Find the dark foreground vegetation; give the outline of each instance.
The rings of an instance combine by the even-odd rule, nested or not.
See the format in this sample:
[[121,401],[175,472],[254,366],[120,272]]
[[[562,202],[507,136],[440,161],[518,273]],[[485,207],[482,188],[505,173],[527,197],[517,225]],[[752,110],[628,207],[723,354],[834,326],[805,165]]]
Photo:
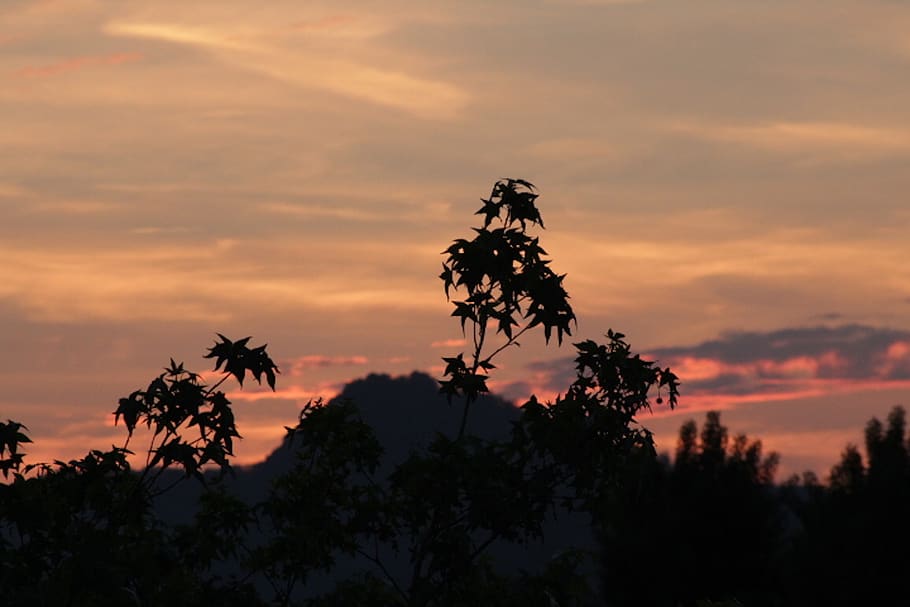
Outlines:
[[602,519],[603,583],[611,605],[693,605],[702,597],[744,605],[908,605],[906,581],[910,565],[910,439],[905,432],[905,410],[895,406],[884,425],[876,418],[867,423],[865,435],[866,462],[856,447],[849,445],[823,485],[812,472],[774,484],[778,454],[763,455],[760,441],[741,435],[730,438],[717,413],[708,413],[700,431],[692,421],[681,427],[674,459],[645,457],[632,467]]
[[[67,462],[28,465],[22,456],[28,429],[16,422],[0,423],[0,470],[9,482],[0,486],[0,605],[126,606],[237,605],[542,605],[849,605],[906,603],[902,582],[910,566],[910,456],[903,409],[895,408],[884,424],[873,419],[866,428],[865,458],[851,445],[824,485],[810,474],[775,485],[776,454],[763,455],[760,441],[728,436],[718,414],[682,426],[674,461],[657,456],[650,433],[637,422],[642,410],[677,404],[678,380],[671,370],[636,356],[622,334],[608,330],[605,341],[575,343],[577,377],[553,403],[531,399],[516,411],[487,395],[486,381],[496,358],[540,325],[546,342],[570,336],[576,320],[562,283],[530,229],[543,226],[533,186],[521,180],[498,181],[481,208],[482,225],[446,249],[441,278],[471,349],[448,358],[438,389],[446,398],[396,395],[380,408],[369,404],[381,384],[411,391],[423,381],[417,374],[404,383],[375,377],[360,398],[354,388],[330,402],[310,401],[287,431],[286,444],[258,469],[237,472],[229,465],[237,432],[229,399],[218,389],[226,381],[263,380],[274,389],[279,371],[264,347],[220,336],[207,355],[224,376],[212,386],[174,361],[146,387],[121,399],[114,415],[127,433],[123,445]],[[422,435],[409,433],[424,407],[434,421]],[[141,468],[133,469],[127,456],[144,458]]]

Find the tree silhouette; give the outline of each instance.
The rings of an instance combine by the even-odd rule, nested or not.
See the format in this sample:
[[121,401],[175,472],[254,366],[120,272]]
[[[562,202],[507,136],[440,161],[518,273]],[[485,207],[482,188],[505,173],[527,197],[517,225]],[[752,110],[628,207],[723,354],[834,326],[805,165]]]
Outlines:
[[[216,492],[207,494],[196,530],[166,529],[154,514],[152,505],[183,479],[193,478],[207,485],[204,467],[215,464],[221,473],[229,471],[233,439],[238,437],[229,400],[217,388],[232,375],[241,385],[247,370],[259,381],[263,374],[273,387],[276,368],[263,347],[248,349],[248,338],[233,342],[222,336],[207,356],[217,358],[216,370],[225,365],[222,378],[211,387],[202,383],[199,376],[173,361],[143,390],[138,390],[119,401],[114,420],[123,420],[127,433],[123,446],[104,451],[93,450],[81,459],[29,465],[20,473],[17,447],[6,439],[11,436],[17,443],[28,442],[16,431],[22,426],[10,421],[4,428],[4,448],[15,472],[12,484],[0,486],[0,580],[6,605],[53,605],[202,604],[219,596],[224,604],[253,604],[251,588],[243,583],[222,587],[205,574],[209,564],[222,552],[229,550],[242,525],[230,518],[229,499],[215,502]],[[134,473],[128,460],[130,440],[142,425],[151,433],[143,469]],[[182,471],[173,482],[161,484],[167,472],[179,467]],[[220,517],[224,524],[211,524]]]
[[[700,434],[694,421],[685,422],[680,428],[674,464],[643,456],[629,469],[606,514],[609,521],[604,534],[604,590],[609,605],[695,605],[702,601],[743,601],[747,604],[773,605],[779,598],[782,572],[778,570],[776,550],[782,534],[781,521],[771,485],[779,458],[775,452],[763,457],[761,442],[739,434],[731,442],[717,412],[708,412]],[[660,584],[652,582],[653,571],[643,565],[656,553],[672,565],[661,573]]]
[[910,565],[906,547],[910,541],[910,479],[907,474],[908,445],[905,438],[905,411],[896,406],[889,414],[886,425],[874,417],[865,427],[865,460],[856,445],[847,445],[838,464],[833,467],[828,478],[828,489],[818,486],[794,486],[784,495],[788,504],[799,518],[802,528],[792,584],[794,601],[815,605],[900,604],[907,602],[903,580]]
[[854,494],[862,492],[865,487],[865,469],[862,456],[855,445],[850,444],[845,449],[841,457],[840,463],[833,467],[829,476],[829,485],[834,492],[845,494]]
[[[546,570],[512,580],[496,570],[486,554],[496,542],[538,542],[553,510],[592,512],[625,459],[639,449],[654,450],[650,434],[636,425],[635,414],[650,406],[651,392],[665,391],[671,407],[676,405],[679,381],[670,371],[632,354],[622,334],[608,331],[605,345],[587,341],[576,344],[577,379],[555,402],[543,404],[533,397],[523,406],[507,440],[482,439],[468,432],[470,408],[487,389],[488,373],[496,367],[492,360],[539,324],[548,343],[555,328],[558,343],[569,334],[574,317],[561,277],[552,271],[537,238],[527,234],[528,227],[543,226],[532,184],[511,178],[497,183],[477,214],[485,215],[472,240],[458,239],[447,249],[441,277],[447,295],[463,289],[467,297],[453,302],[453,315],[472,337],[473,351],[443,358],[446,365],[439,392],[464,399],[464,410],[455,437],[440,434],[423,450],[415,451],[385,479],[373,478],[381,457],[369,428],[361,424],[354,403],[311,403],[290,433],[301,440],[297,467],[278,483],[269,503],[289,506],[265,510],[278,534],[262,553],[262,562],[282,590],[277,599],[282,602],[308,571],[332,569],[332,551],[359,555],[375,566],[364,578],[348,580],[337,592],[366,594],[366,588],[384,587],[383,596],[392,596],[405,605],[453,605],[487,603],[494,597],[503,604],[548,604],[552,596],[562,596],[564,605],[581,604],[587,594],[575,569],[581,555],[570,552],[551,562]],[[306,535],[315,517],[300,513],[332,511],[320,528],[331,531],[321,560],[305,562],[285,545],[289,538]],[[404,552],[408,562],[406,574],[396,576],[388,563]],[[490,324],[502,341],[491,347]],[[335,593],[324,601],[342,600]]]

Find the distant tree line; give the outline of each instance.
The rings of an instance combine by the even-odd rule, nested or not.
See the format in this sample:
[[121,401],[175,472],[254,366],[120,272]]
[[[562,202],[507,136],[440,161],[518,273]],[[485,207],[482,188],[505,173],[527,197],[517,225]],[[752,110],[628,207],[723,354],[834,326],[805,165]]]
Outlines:
[[717,412],[709,412],[699,432],[694,420],[681,426],[674,459],[643,456],[627,472],[624,484],[603,514],[602,534],[604,595],[609,605],[693,606],[706,599],[731,604],[771,606],[818,605],[910,604],[906,582],[910,566],[910,438],[907,434],[905,409],[895,406],[884,423],[873,417],[865,427],[865,459],[856,445],[848,445],[823,484],[812,471],[774,484],[778,453],[763,454],[761,441],[741,435],[730,437]]

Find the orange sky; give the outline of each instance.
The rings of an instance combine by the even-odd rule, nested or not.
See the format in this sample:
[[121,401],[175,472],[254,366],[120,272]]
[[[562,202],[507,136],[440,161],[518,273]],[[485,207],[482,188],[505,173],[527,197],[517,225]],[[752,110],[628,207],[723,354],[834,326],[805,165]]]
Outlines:
[[[681,412],[645,419],[668,449],[678,425],[707,407],[722,408],[731,431],[746,431],[782,452],[785,472],[812,467],[824,475],[847,440],[860,441],[862,423],[906,399],[910,377],[910,268],[907,257],[910,138],[910,7],[882,0],[738,3],[660,0],[390,2],[175,2],[124,3],[105,0],[12,0],[0,4],[0,375],[0,415],[31,427],[36,458],[75,457],[89,445],[104,448],[120,434],[109,418],[118,398],[147,382],[172,357],[199,368],[216,332],[267,342],[282,367],[278,394],[238,398],[242,461],[254,461],[275,445],[302,401],[370,372],[437,371],[440,356],[457,353],[459,332],[437,279],[441,250],[474,225],[473,211],[497,177],[523,177],[539,185],[546,230],[540,237],[573,298],[581,338],[596,338],[611,327],[625,332],[635,348],[676,366],[684,384]],[[545,349],[539,335],[503,358],[495,384],[515,399],[525,392],[553,393],[572,347]]]

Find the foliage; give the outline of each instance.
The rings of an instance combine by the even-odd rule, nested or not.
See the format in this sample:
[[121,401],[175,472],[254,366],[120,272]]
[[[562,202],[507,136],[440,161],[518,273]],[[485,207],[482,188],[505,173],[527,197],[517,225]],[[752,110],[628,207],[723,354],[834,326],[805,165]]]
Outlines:
[[[525,404],[508,440],[483,440],[467,432],[470,406],[487,390],[486,382],[494,357],[515,344],[522,335],[540,324],[548,343],[554,329],[560,343],[575,319],[562,284],[564,277],[553,272],[538,239],[525,233],[529,226],[543,227],[532,184],[522,180],[499,181],[478,213],[485,217],[473,240],[458,239],[447,249],[441,277],[447,296],[463,289],[467,297],[453,302],[453,315],[472,336],[473,351],[448,357],[439,391],[450,398],[463,397],[464,411],[455,436],[440,434],[423,450],[415,451],[384,478],[373,478],[381,460],[380,448],[351,403],[309,403],[291,435],[301,440],[295,470],[278,482],[263,511],[275,536],[259,553],[280,601],[292,594],[293,586],[316,571],[331,571],[336,554],[358,555],[375,567],[360,583],[373,587],[384,581],[387,594],[408,605],[446,605],[488,603],[497,596],[505,603],[549,604],[548,594],[561,594],[576,605],[586,596],[579,575],[532,573],[519,584],[496,571],[485,554],[495,542],[529,543],[540,540],[554,511],[590,510],[613,477],[611,472],[633,448],[654,448],[650,434],[635,425],[635,414],[650,406],[651,391],[666,390],[671,407],[677,403],[678,379],[668,370],[632,355],[623,335],[609,331],[605,346],[589,340],[576,345],[578,378],[555,403],[543,404],[533,397]],[[405,556],[408,566],[405,575],[394,575],[390,564]],[[359,583],[350,579],[337,592],[349,597]],[[558,562],[564,568],[573,561],[567,557]],[[497,335],[502,340],[493,347],[490,343]]]
[[[487,372],[495,368],[492,358],[510,346],[519,345],[518,338],[535,326],[543,325],[546,342],[550,340],[554,327],[560,345],[564,335],[570,335],[575,316],[568,302],[569,297],[562,285],[565,275],[557,275],[550,269],[545,250],[539,244],[539,239],[526,234],[528,223],[543,227],[543,222],[535,203],[538,196],[533,185],[525,180],[508,179],[496,182],[488,199],[482,199],[483,205],[475,214],[484,215],[483,226],[472,228],[476,235],[472,240],[458,238],[442,253],[448,255],[440,275],[448,299],[451,289],[465,289],[467,298],[454,302],[453,317],[459,318],[463,332],[467,322],[471,321],[473,350],[471,359],[466,362],[463,353],[443,359],[446,364],[444,375],[450,379],[441,380],[441,391],[449,397],[464,395],[466,402],[459,435],[464,435],[469,408],[481,393],[487,393]],[[497,335],[502,334],[506,341],[484,357],[488,326],[495,322]],[[495,219],[501,225],[490,230]]]
[[21,445],[32,441],[25,433],[19,430],[29,430],[22,424],[9,420],[5,423],[0,421],[0,470],[5,478],[8,478],[10,471],[17,471],[21,465],[25,454],[18,450]]
[[[239,437],[227,396],[216,389],[231,375],[241,382],[246,371],[271,378],[277,368],[262,348],[247,349],[248,337],[235,343],[222,336],[208,354],[226,365],[221,379],[212,386],[205,386],[198,375],[173,362],[143,390],[137,390],[119,401],[114,420],[122,418],[128,434],[123,445],[106,451],[93,450],[79,460],[27,465],[22,473],[16,470],[12,484],[0,485],[0,582],[8,604],[114,605],[137,604],[202,604],[219,593],[205,573],[215,558],[228,554],[245,515],[211,493],[205,495],[195,531],[165,529],[153,513],[153,502],[174,487],[182,478],[194,477],[205,485],[208,481],[202,470],[214,464],[222,474],[230,469],[228,458],[233,454],[233,438]],[[152,433],[141,473],[131,470],[129,443],[141,425]],[[26,442],[13,421],[2,429],[14,442],[3,442],[11,456],[19,455],[16,443]],[[248,585],[236,584],[225,604],[251,604]],[[183,471],[175,480],[162,485],[164,475],[177,466]],[[12,457],[14,470],[22,462]]]

